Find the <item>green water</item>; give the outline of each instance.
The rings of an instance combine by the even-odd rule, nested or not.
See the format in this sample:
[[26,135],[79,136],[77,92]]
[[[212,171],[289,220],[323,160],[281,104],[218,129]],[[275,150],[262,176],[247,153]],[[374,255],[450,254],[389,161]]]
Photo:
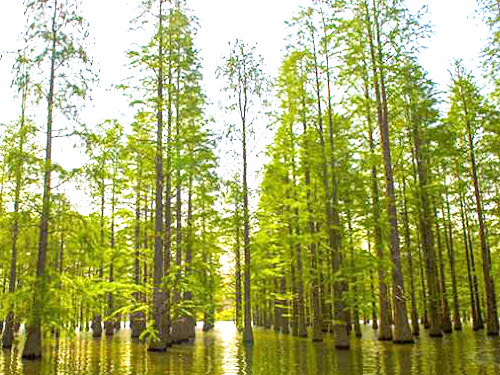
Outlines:
[[65,339],[45,341],[45,350],[43,359],[39,361],[23,361],[16,346],[12,352],[4,350],[0,356],[0,375],[35,375],[120,375],[151,374],[196,375],[200,374],[225,375],[314,375],[338,374],[343,375],[377,374],[384,375],[487,375],[500,374],[500,340],[496,338],[486,338],[483,332],[472,332],[469,328],[437,340],[424,336],[413,345],[396,346],[390,343],[378,342],[371,328],[363,327],[363,339],[352,338],[350,351],[335,351],[330,336],[322,343],[313,343],[305,339],[299,339],[286,335],[277,335],[272,331],[256,329],[254,346],[244,346],[232,323],[221,322],[216,325],[215,331],[205,334],[198,330],[195,342],[172,347],[165,353],[147,353],[144,344],[131,340],[129,330],[122,330],[115,337],[94,340],[86,333]]

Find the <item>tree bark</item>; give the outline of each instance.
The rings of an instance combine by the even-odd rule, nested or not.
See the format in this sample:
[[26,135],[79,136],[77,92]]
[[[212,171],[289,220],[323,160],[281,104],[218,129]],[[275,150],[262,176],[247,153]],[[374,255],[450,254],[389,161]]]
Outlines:
[[164,83],[163,70],[163,11],[162,13],[163,0],[159,0],[159,20],[158,33],[159,37],[158,54],[158,58],[159,64],[157,76],[157,110],[156,117],[157,121],[156,138],[155,171],[155,221],[154,244],[153,279],[153,310],[152,314],[154,327],[158,336],[148,341],[148,351],[166,351],[166,344],[164,328],[165,302],[165,294],[163,290],[164,265],[163,248],[163,180],[164,182],[163,169],[163,87]]
[[49,84],[49,89],[47,101],[46,148],[45,152],[44,171],[44,180],[42,204],[42,211],[40,223],[38,254],[35,283],[34,288],[34,297],[31,320],[27,329],[27,337],[22,357],[26,359],[36,359],[42,357],[42,331],[44,302],[46,283],[45,268],[49,229],[51,198],[52,145],[52,133],[55,84],[57,29],[57,25],[56,21],[58,8],[58,0],[54,0],[53,5],[53,14],[51,22],[51,35],[52,41],[50,49],[51,53],[51,60]]
[[448,197],[448,191],[446,187],[445,200],[447,212],[447,234],[448,242],[447,250],[451,276],[452,286],[453,303],[453,307],[454,313],[453,326],[456,331],[462,330],[462,325],[460,313],[460,309],[458,297],[458,293],[456,273],[455,262],[455,252],[453,234],[452,227],[451,212],[450,205]]
[[379,85],[375,84],[374,86],[379,86],[379,90],[375,87],[377,101],[379,125],[381,142],[383,153],[386,187],[387,212],[390,226],[390,243],[391,255],[393,266],[393,286],[394,330],[393,339],[395,343],[413,343],[414,341],[409,327],[406,309],[406,299],[404,291],[404,280],[400,257],[400,249],[398,225],[396,206],[396,199],[393,176],[388,120],[388,108],[386,94],[383,56],[380,38],[380,31],[378,11],[374,0],[373,4],[374,10],[374,16],[375,34],[377,41],[377,54],[376,52],[372,32],[368,5],[366,2],[366,8],[369,33],[369,40],[374,76],[378,78]]
[[460,91],[466,123],[471,173],[473,181],[475,201],[476,203],[476,212],[479,225],[479,235],[481,246],[481,250],[483,270],[484,284],[487,305],[487,318],[486,327],[488,336],[499,336],[499,322],[494,282],[491,275],[491,256],[489,246],[487,242],[482,203],[481,193],[477,171],[477,167],[475,157],[475,151],[473,139],[472,128],[469,119],[468,109],[465,100],[461,91]]

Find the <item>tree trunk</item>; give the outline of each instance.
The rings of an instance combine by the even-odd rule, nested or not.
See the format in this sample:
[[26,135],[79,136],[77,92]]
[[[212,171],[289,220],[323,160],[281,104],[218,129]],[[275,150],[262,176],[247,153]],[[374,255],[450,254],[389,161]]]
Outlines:
[[155,162],[155,221],[154,244],[153,281],[153,310],[152,314],[154,327],[158,336],[148,340],[148,351],[166,351],[166,345],[164,328],[165,302],[165,296],[163,284],[164,270],[163,243],[163,179],[164,181],[163,170],[163,87],[164,83],[163,70],[163,14],[162,10],[163,0],[159,0],[159,22],[158,33],[159,37],[158,54],[158,60],[160,63],[158,70],[157,83],[157,132]]
[[447,243],[448,243],[447,250],[450,267],[452,286],[454,318],[453,321],[453,326],[456,331],[462,330],[462,326],[458,296],[456,273],[455,264],[455,256],[454,241],[453,236],[451,214],[450,205],[448,197],[448,191],[446,188],[445,196],[445,200],[447,212],[447,231],[448,229],[447,238],[448,238]]
[[235,243],[235,278],[236,286],[235,290],[236,310],[236,314],[235,318],[238,331],[242,331],[242,301],[241,278],[241,264],[240,235],[241,225],[239,218],[239,202],[235,202],[235,216],[237,221],[235,229],[236,234]]
[[242,142],[243,164],[243,214],[244,236],[244,297],[245,301],[244,312],[244,320],[243,341],[249,343],[253,343],[253,333],[251,321],[251,263],[250,240],[250,227],[249,208],[248,195],[247,172],[247,139],[246,118],[242,115]]
[[[24,165],[23,159],[17,161],[18,165],[16,166],[15,173],[14,209],[13,216],[13,220],[11,230],[11,256],[9,282],[9,286],[8,290],[9,294],[14,293],[16,289],[17,269],[17,258],[18,254],[17,247],[19,235],[19,216],[20,196],[22,184]],[[26,135],[25,122],[25,111],[27,99],[28,86],[28,73],[25,74],[26,80],[22,88],[21,121],[19,131],[19,141],[18,152],[21,158],[24,152],[24,144]],[[2,347],[6,349],[12,347],[14,332],[14,305],[9,307],[2,338]],[[2,330],[2,322],[0,322],[0,334]]]
[[411,308],[411,314],[412,334],[415,336],[419,336],[420,329],[419,331],[418,311],[416,297],[414,274],[414,269],[412,253],[408,210],[407,204],[406,185],[406,179],[403,175],[403,221],[405,233],[405,243],[410,279]]
[[386,96],[382,49],[380,38],[380,30],[376,6],[374,0],[374,13],[375,33],[377,40],[378,56],[376,56],[375,46],[372,31],[368,4],[366,2],[366,15],[369,34],[370,51],[372,60],[372,68],[374,73],[376,98],[378,110],[378,118],[381,142],[383,153],[386,187],[387,212],[390,226],[390,243],[391,255],[393,266],[393,283],[394,289],[393,296],[394,318],[394,332],[393,339],[395,343],[413,343],[414,341],[409,327],[406,309],[406,300],[404,292],[404,282],[400,256],[400,250],[395,190],[394,185],[389,134],[387,100]]
[[466,120],[467,132],[472,179],[473,179],[474,191],[476,206],[476,210],[479,226],[479,237],[480,237],[483,272],[487,311],[486,327],[488,336],[499,336],[499,322],[494,284],[491,274],[491,256],[489,246],[487,241],[482,204],[482,200],[477,171],[474,146],[471,125],[468,119],[468,112],[465,100],[463,100],[464,110]]
[[446,286],[446,279],[444,263],[442,245],[440,230],[439,226],[438,221],[437,211],[434,203],[435,228],[438,252],[438,256],[440,288],[441,288],[441,304],[442,308],[441,315],[441,328],[444,333],[452,333],[452,325]]
[[[142,179],[142,163],[140,160],[140,156],[138,156],[138,171],[136,191],[135,214],[134,243],[135,252],[134,255],[134,282],[136,286],[141,286],[141,270],[140,257],[141,253],[140,250],[142,245],[141,236],[141,201]],[[136,312],[132,313],[130,321],[131,331],[131,338],[138,338],[141,334],[145,327],[144,322],[144,314],[141,310]],[[140,292],[134,292],[133,296],[135,303],[140,304],[142,300],[142,296]],[[147,217],[145,214],[145,221],[147,221]]]
[[42,357],[42,330],[44,303],[46,283],[45,268],[49,229],[51,198],[52,145],[52,134],[56,63],[57,27],[56,21],[58,6],[58,0],[54,0],[51,30],[52,43],[50,48],[51,54],[51,60],[49,84],[49,90],[47,98],[47,112],[48,110],[46,129],[46,145],[44,167],[44,180],[42,204],[42,211],[40,223],[38,254],[35,283],[34,288],[34,296],[31,320],[27,329],[27,337],[22,357],[26,359],[36,359]]
[[[193,243],[194,245],[193,237],[194,233],[193,222],[193,204],[192,200],[193,196],[193,176],[191,172],[189,176],[188,187],[188,197],[187,220],[187,230],[186,253],[185,263],[186,265],[186,278],[190,278],[193,273],[192,267],[193,261]],[[189,332],[188,333],[190,338],[195,337],[196,319],[196,313],[193,307],[188,307],[188,314],[187,319]],[[188,306],[191,306],[191,302],[193,299],[193,294],[192,290],[187,290],[185,296],[185,301],[188,301]],[[190,151],[194,153],[193,149]]]
[[462,230],[466,261],[467,265],[467,272],[469,288],[472,320],[473,322],[473,330],[480,330],[480,324],[478,318],[478,311],[476,310],[475,293],[473,278],[472,274],[472,270],[469,253],[468,237],[467,230],[466,222],[464,210],[463,198],[460,193],[460,210],[462,226]]
[[411,119],[412,125],[414,156],[416,162],[418,181],[418,187],[420,207],[421,212],[420,217],[420,228],[426,266],[427,285],[429,293],[428,305],[429,307],[429,320],[430,326],[429,335],[432,337],[442,337],[441,327],[441,323],[439,317],[439,303],[440,301],[438,287],[438,282],[436,279],[437,270],[434,238],[432,230],[432,219],[428,188],[429,184],[428,179],[428,172],[424,154],[426,145],[425,140],[420,134],[420,125],[417,118],[413,114]]
[[[380,263],[378,267],[379,294],[380,320],[378,338],[379,340],[388,341],[392,340],[392,329],[390,316],[391,312],[387,287],[385,266],[382,261],[385,259],[381,220],[378,179],[377,172],[377,168],[374,161],[371,170],[371,189],[372,211],[374,227],[376,255]],[[372,121],[369,103],[369,95],[367,83],[365,81],[365,101],[367,102],[366,111],[366,116],[368,127],[368,135],[370,147],[370,153],[372,160],[375,160],[375,145],[373,137]],[[376,91],[379,91],[377,78],[375,77],[375,83]],[[379,93],[376,97],[379,98]],[[381,113],[378,114],[380,118]]]

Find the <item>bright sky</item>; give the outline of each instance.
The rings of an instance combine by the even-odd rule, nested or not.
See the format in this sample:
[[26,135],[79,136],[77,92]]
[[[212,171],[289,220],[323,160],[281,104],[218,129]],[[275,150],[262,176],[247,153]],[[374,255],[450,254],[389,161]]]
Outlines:
[[[199,19],[200,27],[196,42],[203,60],[206,93],[213,104],[218,102],[220,85],[215,78],[215,70],[222,56],[228,52],[228,43],[239,37],[249,43],[256,43],[267,64],[269,74],[275,75],[279,67],[287,31],[284,22],[289,19],[298,11],[299,7],[311,4],[311,0],[188,0],[188,6]],[[124,51],[130,48],[134,36],[128,32],[129,22],[134,16],[135,5],[140,0],[83,0],[85,16],[90,24],[90,32],[95,41],[92,52],[95,64],[100,70],[100,87],[95,88],[92,95],[93,101],[87,105],[83,118],[87,123],[98,123],[108,118],[119,118],[126,124],[131,113],[127,106],[128,101],[109,88],[132,74],[125,66],[127,62]],[[474,19],[476,0],[408,0],[412,10],[424,4],[429,6],[430,20],[435,26],[435,35],[425,43],[429,48],[421,52],[421,63],[429,72],[431,78],[442,85],[442,90],[446,90],[449,79],[449,70],[453,58],[461,58],[470,69],[480,67],[479,57],[486,33],[486,28],[479,19]],[[0,60],[0,123],[12,122],[19,114],[19,106],[13,102],[14,90],[10,89],[12,56],[5,52],[19,49],[18,39],[25,26],[22,2],[18,0],[4,0],[0,6],[0,51],[4,57]],[[54,159],[59,162],[71,160],[67,156],[71,149],[60,147],[56,142]],[[216,113],[209,113],[216,118]]]

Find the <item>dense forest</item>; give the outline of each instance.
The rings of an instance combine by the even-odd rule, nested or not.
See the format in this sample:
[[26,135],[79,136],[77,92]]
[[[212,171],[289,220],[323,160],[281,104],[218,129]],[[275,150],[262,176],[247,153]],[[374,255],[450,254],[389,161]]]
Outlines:
[[[18,105],[19,120],[0,126],[0,328],[3,349],[23,341],[22,357],[29,359],[41,358],[44,338],[87,331],[96,339],[130,328],[132,338],[144,341],[148,351],[158,352],[195,337],[196,321],[203,321],[203,331],[214,329],[215,320],[234,320],[244,342],[254,342],[253,326],[320,342],[328,335],[337,349],[350,349],[351,336],[362,337],[362,324],[371,325],[379,340],[411,344],[421,335],[439,338],[468,326],[489,336],[499,336],[497,293],[500,288],[500,69],[500,3],[496,0],[477,0],[477,13],[491,31],[482,58],[484,68],[479,78],[459,59],[450,66],[449,86],[444,89],[432,81],[419,61],[419,53],[433,33],[424,9],[412,14],[403,0],[319,0],[300,10],[287,24],[290,37],[283,41],[286,52],[274,77],[268,77],[258,47],[236,39],[215,73],[223,88],[222,118],[231,120],[221,125],[207,109],[213,100],[205,94],[201,59],[196,44],[197,22],[186,1],[138,0],[136,18],[129,21],[148,35],[148,42],[126,51],[131,78],[112,87],[127,97],[136,115],[129,124],[111,118],[99,124],[82,124],[78,116],[98,75],[88,52],[89,30],[78,0],[25,0],[26,29],[21,37],[15,65],[9,73],[18,96],[5,106]],[[256,149],[256,133],[273,132],[258,186],[252,186],[250,155]],[[70,139],[84,155],[78,168],[66,170],[52,156],[53,145]],[[221,143],[238,168],[232,176],[222,172]]]

